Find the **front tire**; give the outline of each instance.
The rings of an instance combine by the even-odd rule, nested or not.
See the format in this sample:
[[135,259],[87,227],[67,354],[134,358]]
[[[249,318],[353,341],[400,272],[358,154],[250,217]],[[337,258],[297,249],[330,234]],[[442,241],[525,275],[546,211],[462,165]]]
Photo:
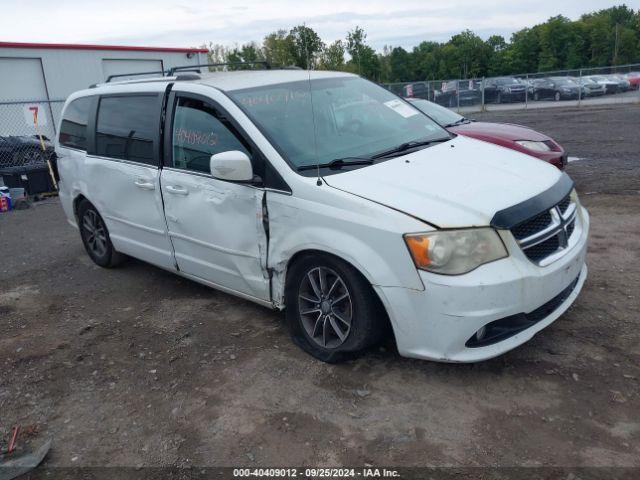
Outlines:
[[102,267],[109,268],[119,265],[125,258],[123,255],[116,251],[111,242],[108,230],[104,221],[96,209],[90,202],[83,200],[78,208],[78,214],[80,233],[86,251],[93,262]]
[[350,265],[333,256],[320,254],[309,254],[297,260],[292,266],[287,276],[286,297],[286,318],[293,341],[305,351],[319,360],[329,363],[337,363],[355,356],[380,341],[384,332],[386,315],[381,303],[364,277]]

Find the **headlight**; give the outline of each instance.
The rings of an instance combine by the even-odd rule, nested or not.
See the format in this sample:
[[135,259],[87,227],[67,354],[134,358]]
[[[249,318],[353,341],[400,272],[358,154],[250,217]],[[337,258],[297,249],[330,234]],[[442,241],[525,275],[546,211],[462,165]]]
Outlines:
[[570,200],[576,204],[576,205],[580,205],[579,197],[578,196],[577,192],[574,187],[571,192],[570,195]]
[[466,273],[486,263],[509,256],[506,249],[496,231],[491,228],[474,228],[459,230],[445,230],[419,234],[408,234],[403,236],[417,268],[436,273],[454,275]]
[[539,151],[549,151],[552,149],[544,142],[538,141],[520,140],[514,141],[521,146],[530,150]]

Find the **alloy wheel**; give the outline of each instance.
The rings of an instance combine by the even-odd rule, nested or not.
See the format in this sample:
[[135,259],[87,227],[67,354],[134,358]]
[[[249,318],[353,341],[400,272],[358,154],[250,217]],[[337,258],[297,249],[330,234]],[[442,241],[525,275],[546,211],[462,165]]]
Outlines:
[[95,210],[90,209],[85,212],[82,223],[82,227],[84,232],[87,245],[93,255],[99,258],[103,257],[107,251],[107,242],[106,229],[103,222]]
[[298,292],[298,307],[302,324],[308,336],[318,345],[324,348],[337,348],[345,342],[351,330],[353,314],[353,305],[351,295],[342,277],[332,269],[325,267],[315,267],[307,272],[301,282]]

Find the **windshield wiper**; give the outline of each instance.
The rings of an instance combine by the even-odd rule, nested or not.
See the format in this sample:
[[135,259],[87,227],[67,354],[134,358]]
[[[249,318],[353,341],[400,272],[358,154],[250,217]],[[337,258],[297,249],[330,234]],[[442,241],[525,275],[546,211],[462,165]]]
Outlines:
[[384,151],[373,156],[374,159],[383,158],[397,155],[409,150],[420,147],[425,147],[435,143],[439,143],[444,142],[451,139],[448,137],[443,138],[421,141],[416,141],[406,142],[386,151]]
[[296,168],[299,171],[309,170],[314,169],[321,168],[340,169],[345,166],[358,165],[367,165],[375,163],[372,158],[360,157],[344,157],[342,158],[338,158],[326,163],[302,165]]
[[448,124],[443,127],[445,128],[447,128],[451,127],[465,123],[469,123],[472,122],[468,119],[464,117],[462,117],[462,118],[454,122]]

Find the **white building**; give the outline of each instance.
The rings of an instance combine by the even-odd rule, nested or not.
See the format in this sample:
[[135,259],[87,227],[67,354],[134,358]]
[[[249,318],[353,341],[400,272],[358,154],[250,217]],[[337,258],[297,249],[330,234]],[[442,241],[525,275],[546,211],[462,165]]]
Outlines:
[[111,75],[168,70],[176,66],[201,64],[207,62],[206,49],[64,44],[22,43],[0,42],[0,135],[20,135],[36,133],[32,122],[34,108],[38,110],[39,129],[48,136],[53,137],[61,108],[66,97],[73,92],[104,81]]

